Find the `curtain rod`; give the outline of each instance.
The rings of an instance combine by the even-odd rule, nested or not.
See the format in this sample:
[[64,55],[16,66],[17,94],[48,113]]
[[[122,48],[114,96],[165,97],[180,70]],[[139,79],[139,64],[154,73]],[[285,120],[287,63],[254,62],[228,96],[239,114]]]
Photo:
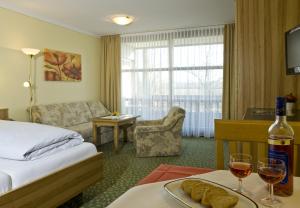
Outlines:
[[220,24],[216,25],[202,26],[197,27],[181,28],[175,29],[163,30],[151,31],[145,32],[129,33],[121,33],[122,38],[123,37],[130,36],[143,35],[141,34],[146,35],[158,33],[168,33],[181,31],[188,30],[193,30],[209,28],[216,28],[220,27],[220,28],[225,26],[227,24]]

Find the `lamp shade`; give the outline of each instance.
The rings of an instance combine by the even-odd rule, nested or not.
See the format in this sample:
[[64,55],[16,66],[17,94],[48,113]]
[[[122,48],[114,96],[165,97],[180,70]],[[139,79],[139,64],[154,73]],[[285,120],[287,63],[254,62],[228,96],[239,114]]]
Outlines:
[[24,87],[27,88],[31,87],[31,83],[29,81],[25,81],[23,84]]
[[37,55],[40,51],[39,49],[27,48],[23,48],[21,49],[24,54],[28,55],[32,55],[33,56]]

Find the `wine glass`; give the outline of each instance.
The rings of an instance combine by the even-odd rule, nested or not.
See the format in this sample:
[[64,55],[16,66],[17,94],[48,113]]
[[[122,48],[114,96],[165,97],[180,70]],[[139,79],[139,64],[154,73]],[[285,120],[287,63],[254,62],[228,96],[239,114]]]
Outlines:
[[259,175],[269,186],[269,195],[261,200],[262,204],[266,206],[273,207],[279,207],[283,204],[282,203],[278,198],[274,197],[273,189],[273,185],[278,183],[282,181],[284,178],[286,174],[286,167],[284,161],[278,159],[266,158],[265,158],[258,161],[257,170]]
[[229,167],[232,174],[238,178],[239,184],[237,189],[233,189],[236,191],[240,193],[245,193],[247,192],[243,189],[242,182],[242,178],[244,178],[250,175],[252,171],[252,156],[247,154],[237,153],[230,155]]

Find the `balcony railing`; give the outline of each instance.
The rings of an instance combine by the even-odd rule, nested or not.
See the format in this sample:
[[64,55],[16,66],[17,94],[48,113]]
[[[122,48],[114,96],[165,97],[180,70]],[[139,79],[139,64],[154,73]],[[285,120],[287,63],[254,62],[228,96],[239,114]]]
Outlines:
[[183,134],[189,136],[195,136],[188,133],[189,132],[195,132],[203,129],[203,130],[209,126],[213,129],[214,119],[222,117],[222,101],[221,96],[216,96],[212,99],[208,99],[203,96],[176,96],[172,97],[172,99],[168,96],[153,96],[150,98],[122,98],[122,112],[128,114],[140,115],[142,120],[147,119],[145,120],[158,119],[164,117],[168,113],[168,109],[172,106],[180,106],[186,110],[186,116],[183,129]]

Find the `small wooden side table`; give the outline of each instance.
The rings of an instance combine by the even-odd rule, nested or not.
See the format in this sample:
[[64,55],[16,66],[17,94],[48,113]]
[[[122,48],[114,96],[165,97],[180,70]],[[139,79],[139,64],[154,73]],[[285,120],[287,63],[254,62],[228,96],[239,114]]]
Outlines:
[[0,120],[8,120],[9,118],[8,113],[8,109],[6,108],[2,108],[4,109],[0,109]]
[[135,124],[137,116],[125,115],[124,115],[117,117],[113,116],[109,116],[103,117],[93,118],[93,142],[96,146],[98,139],[99,139],[101,143],[101,135],[97,135],[97,128],[100,127],[113,127],[114,143],[114,150],[118,152],[119,132],[120,128],[122,128],[124,133],[124,141],[127,141],[127,128],[130,126]]

